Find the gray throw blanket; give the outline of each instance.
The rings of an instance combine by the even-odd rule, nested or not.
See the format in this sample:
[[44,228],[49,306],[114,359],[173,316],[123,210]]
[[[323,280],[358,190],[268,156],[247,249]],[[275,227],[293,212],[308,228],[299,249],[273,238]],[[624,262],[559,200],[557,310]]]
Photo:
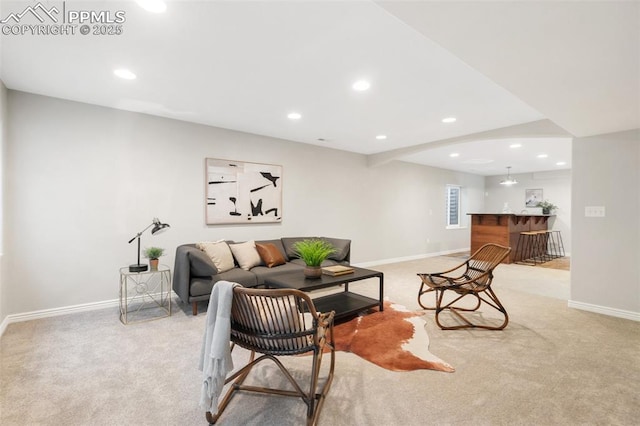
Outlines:
[[231,323],[230,319],[233,296],[233,288],[241,284],[224,281],[218,281],[214,286],[211,294],[206,317],[206,327],[204,335],[199,365],[199,369],[203,372],[203,381],[201,395],[200,406],[213,414],[217,414],[218,399],[222,391],[227,374],[234,369],[230,351],[230,335]]

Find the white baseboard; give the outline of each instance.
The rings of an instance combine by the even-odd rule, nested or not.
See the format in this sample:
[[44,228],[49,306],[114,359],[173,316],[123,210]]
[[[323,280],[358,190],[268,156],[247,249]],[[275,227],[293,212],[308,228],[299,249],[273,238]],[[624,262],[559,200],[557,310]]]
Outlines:
[[0,325],[0,338],[1,338],[9,323],[9,321],[8,317],[5,317]]
[[12,314],[7,316],[0,325],[0,337],[1,337],[9,324],[14,323],[69,314],[90,311],[107,308],[119,307],[119,299],[113,299],[111,300],[103,301],[57,308],[41,310],[17,314]]
[[635,321],[640,321],[640,313],[602,306],[569,300],[568,303],[568,307],[582,310],[606,315]]
[[393,263],[416,260],[433,257],[447,255],[454,253],[469,251],[470,249],[469,247],[463,248],[443,251],[403,257],[385,259],[367,262],[357,263],[353,266],[366,268],[371,267],[378,265],[388,264]]
[[[4,319],[0,325],[0,339],[9,324],[19,322],[70,314],[91,311],[108,308],[119,308],[120,304],[119,299],[113,299],[109,300],[56,308],[9,315]],[[173,300],[174,295],[172,291],[171,299]],[[157,293],[153,293],[158,297]]]

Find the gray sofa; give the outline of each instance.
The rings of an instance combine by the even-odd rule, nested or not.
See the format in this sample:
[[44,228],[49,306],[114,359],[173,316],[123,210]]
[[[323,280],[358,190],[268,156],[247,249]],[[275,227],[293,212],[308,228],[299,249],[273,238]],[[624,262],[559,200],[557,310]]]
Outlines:
[[[183,302],[191,304],[193,315],[197,315],[197,301],[209,301],[212,289],[216,282],[223,280],[239,283],[246,287],[259,287],[264,285],[265,278],[278,273],[297,270],[302,274],[305,265],[303,260],[298,257],[293,246],[297,242],[305,239],[316,238],[324,240],[332,244],[336,250],[321,266],[325,266],[350,263],[350,240],[324,237],[284,237],[279,239],[269,240],[258,240],[254,242],[265,244],[271,243],[275,245],[287,263],[269,268],[263,264],[254,267],[249,270],[242,270],[236,262],[234,268],[228,271],[219,273],[211,259],[193,243],[180,245],[176,250],[173,283],[173,290]],[[234,244],[234,241],[225,241],[229,244]]]

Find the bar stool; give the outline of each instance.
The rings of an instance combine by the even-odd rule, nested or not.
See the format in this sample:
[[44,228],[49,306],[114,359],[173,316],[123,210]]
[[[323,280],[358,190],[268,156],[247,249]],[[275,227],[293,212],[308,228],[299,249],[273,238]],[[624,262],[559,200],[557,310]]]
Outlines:
[[547,252],[547,247],[549,239],[547,231],[524,231],[520,233],[516,250],[515,258],[517,263],[532,265],[534,266],[539,263],[543,263],[551,259]]
[[536,241],[537,233],[529,231],[520,232],[516,249],[515,257],[516,263],[531,264],[535,265],[534,257],[532,256],[534,249]]
[[537,231],[539,235],[539,249],[538,256],[539,254],[540,263],[544,263],[553,259],[550,249],[551,233],[546,230],[540,230],[542,231]]
[[555,233],[556,237],[558,240],[558,246],[560,251],[561,257],[565,257],[566,256],[562,238],[561,233],[561,231],[557,230],[552,231]]
[[552,260],[560,257],[559,254],[558,247],[555,240],[553,231],[547,229],[546,233],[547,243],[545,248],[547,260]]
[[550,241],[549,248],[550,254],[554,259],[557,258],[564,257],[565,255],[564,247],[561,234],[561,231],[557,230],[548,230],[547,232],[549,236],[549,243]]

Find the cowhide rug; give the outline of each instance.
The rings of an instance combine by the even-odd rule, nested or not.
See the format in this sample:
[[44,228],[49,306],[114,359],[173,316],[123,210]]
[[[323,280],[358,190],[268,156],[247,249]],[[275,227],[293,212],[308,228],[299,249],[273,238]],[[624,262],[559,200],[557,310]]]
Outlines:
[[425,312],[410,312],[404,306],[385,301],[383,311],[356,317],[350,321],[334,325],[334,337],[336,350],[353,353],[381,367],[394,371],[410,371],[420,369],[429,369],[447,372],[456,371],[453,367],[429,352],[429,337],[425,329],[425,322],[422,318]]

